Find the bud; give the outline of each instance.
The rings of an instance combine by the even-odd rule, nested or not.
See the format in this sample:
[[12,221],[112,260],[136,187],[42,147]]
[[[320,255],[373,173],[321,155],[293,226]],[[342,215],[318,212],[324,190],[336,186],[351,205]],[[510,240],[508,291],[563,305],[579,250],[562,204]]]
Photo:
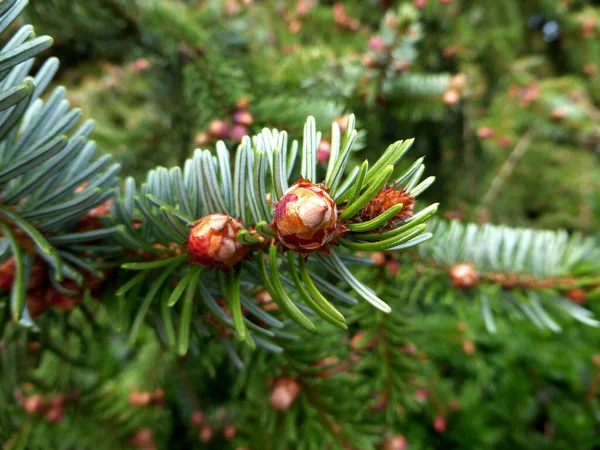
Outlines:
[[566,113],[564,109],[562,108],[556,108],[552,110],[551,114],[551,118],[556,121],[559,121],[563,119],[566,115]]
[[248,134],[248,130],[245,126],[237,124],[232,126],[229,132],[229,138],[236,141],[241,141],[243,137],[247,135]]
[[390,260],[386,262],[386,267],[387,271],[392,277],[396,277],[399,272],[400,266],[399,262],[394,259]]
[[416,391],[415,396],[416,400],[417,400],[422,403],[424,403],[428,398],[428,393],[427,391],[423,389],[420,389]]
[[146,447],[152,445],[154,441],[153,437],[153,433],[151,429],[145,427],[138,430],[130,437],[129,442],[132,446],[137,447]]
[[165,393],[163,389],[159,388],[160,389],[155,390],[153,394],[152,395],[152,403],[157,406],[164,406],[165,400]]
[[11,257],[6,260],[0,265],[0,290],[11,290],[14,281],[15,275],[15,268],[14,259],[15,258]]
[[49,423],[53,424],[57,424],[63,420],[64,416],[64,409],[61,407],[51,407],[45,414],[44,416]]
[[493,136],[494,134],[494,129],[493,129],[489,127],[482,127],[477,130],[477,135],[480,139],[484,140],[489,138]]
[[129,394],[128,399],[128,403],[133,406],[143,406],[147,405],[151,402],[152,398],[151,394],[148,392],[142,392],[135,390]]
[[331,151],[331,144],[326,140],[322,140],[319,145],[317,151],[316,158],[318,162],[322,164],[326,163],[329,159],[329,158]]
[[242,97],[236,101],[236,106],[241,109],[246,109],[249,107],[250,103],[249,99],[246,97]]
[[352,350],[367,351],[372,350],[375,346],[377,342],[376,338],[374,338],[366,333],[364,330],[361,330],[352,337],[350,341],[350,346]]
[[383,445],[382,450],[406,450],[408,446],[408,443],[405,437],[401,436],[392,436],[385,441]]
[[361,211],[359,215],[360,222],[370,220],[378,216],[390,208],[398,204],[403,204],[402,208],[388,223],[404,221],[413,215],[413,211],[415,199],[408,194],[404,189],[396,191],[394,186],[385,186],[381,191],[377,193]]
[[363,65],[368,68],[374,68],[378,65],[375,59],[372,54],[368,53],[367,53],[362,56],[361,60]]
[[214,430],[210,427],[206,426],[202,426],[200,430],[199,437],[200,441],[205,442],[205,443],[210,441],[211,440],[212,440],[214,434]]
[[577,288],[570,290],[564,294],[567,298],[576,303],[581,304],[585,302],[587,296],[586,292],[583,289]]
[[217,138],[222,139],[226,138],[228,133],[228,127],[227,123],[222,120],[217,120],[210,121],[208,129],[211,135]]
[[445,417],[440,415],[441,416],[437,416],[434,420],[433,426],[436,432],[441,434],[445,432],[447,427],[447,422]]
[[427,2],[427,0],[414,0],[414,5],[417,9],[421,9],[425,7]]
[[288,410],[296,400],[300,392],[300,386],[298,382],[292,378],[284,377],[275,381],[269,400],[272,407],[277,410],[282,411]]
[[146,58],[140,58],[133,61],[133,62],[129,64],[129,70],[136,73],[140,73],[150,68],[151,66],[151,62]]
[[470,355],[474,354],[476,351],[476,347],[473,341],[469,340],[470,339],[464,339],[462,343],[462,347],[465,354]]
[[36,394],[29,397],[25,397],[22,403],[24,408],[29,414],[33,414],[41,412],[45,407],[45,401],[43,395],[39,394]]
[[453,105],[457,103],[460,99],[460,93],[454,89],[450,89],[450,90],[445,91],[442,97],[443,102],[449,105]]
[[204,217],[195,223],[190,233],[187,244],[191,261],[205,266],[224,270],[233,266],[242,260],[248,252],[248,247],[238,242],[236,238],[237,234],[243,227],[240,221],[224,214],[211,214]]
[[253,116],[249,111],[245,110],[239,110],[234,113],[233,117],[233,121],[237,124],[248,126],[252,124],[254,120]]
[[201,411],[197,410],[191,414],[190,421],[195,425],[201,425],[204,421],[204,415]]
[[305,256],[315,252],[328,254],[330,247],[336,243],[336,238],[346,229],[338,220],[338,214],[337,205],[323,184],[316,185],[300,177],[300,180],[290,187],[276,205],[272,226],[278,243],[287,249],[295,251]]
[[474,288],[479,282],[479,276],[475,269],[474,264],[465,263],[457,264],[450,269],[450,275],[452,282],[453,286],[458,289],[463,289],[465,290]]
[[194,143],[196,147],[201,147],[205,145],[210,142],[211,138],[211,136],[206,132],[199,132],[201,133],[197,133],[194,139]]
[[225,440],[232,440],[235,436],[237,431],[234,425],[229,424],[223,427],[222,434]]
[[87,217],[94,218],[105,216],[110,214],[113,208],[114,202],[114,198],[111,198],[94,208],[89,211],[86,215]]
[[386,261],[386,257],[385,253],[381,252],[373,252],[370,254],[370,258],[375,266],[380,267],[384,265]]
[[377,53],[381,52],[386,49],[385,48],[385,44],[383,40],[380,36],[372,36],[369,40],[369,48],[375,52]]

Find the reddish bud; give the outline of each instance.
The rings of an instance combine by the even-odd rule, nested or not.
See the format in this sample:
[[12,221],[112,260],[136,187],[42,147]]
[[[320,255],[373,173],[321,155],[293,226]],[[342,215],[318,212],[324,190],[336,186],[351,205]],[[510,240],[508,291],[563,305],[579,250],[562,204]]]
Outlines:
[[229,424],[229,425],[224,426],[223,431],[222,429],[222,434],[225,440],[232,440],[235,436],[237,431],[234,425]]
[[201,425],[204,421],[204,414],[200,411],[196,410],[191,414],[190,419],[191,423],[195,425]]
[[386,267],[387,271],[392,277],[396,277],[399,272],[400,266],[399,262],[395,259],[391,259],[386,262]]
[[245,126],[237,124],[232,126],[229,133],[229,138],[236,141],[241,141],[243,137],[247,135],[248,134],[248,130]]
[[592,357],[593,364],[600,368],[600,354],[597,354]]
[[228,134],[228,126],[226,122],[222,120],[217,119],[210,122],[208,128],[211,135],[217,138],[221,139],[225,139]]
[[581,304],[585,302],[587,296],[586,291],[580,288],[570,290],[564,294],[567,298],[576,303]]
[[237,241],[237,234],[243,227],[240,221],[224,214],[210,214],[197,221],[190,232],[187,244],[191,261],[211,268],[226,269],[232,267],[239,262],[244,259],[248,252],[248,247],[242,244]]
[[24,408],[29,414],[33,414],[37,413],[42,412],[45,406],[45,401],[43,395],[39,394],[36,394],[29,397],[24,398],[22,403]]
[[344,115],[336,118],[335,121],[337,123],[341,133],[343,133],[346,131],[349,118],[349,116],[348,115]]
[[477,135],[480,139],[484,140],[489,138],[493,136],[494,134],[494,129],[493,129],[489,127],[482,127],[477,130]]
[[152,398],[151,394],[148,392],[142,392],[135,390],[129,394],[128,399],[128,404],[135,406],[143,406],[147,405],[151,402]]
[[87,212],[87,217],[100,217],[108,215],[112,212],[113,207],[114,203],[114,199],[110,198],[101,204]]
[[452,282],[453,286],[458,289],[465,289],[463,290],[471,289],[478,285],[479,281],[479,276],[475,269],[475,267],[473,264],[465,263],[460,263],[453,266],[450,270],[450,275]]
[[129,66],[129,70],[133,72],[138,73],[142,72],[150,68],[151,67],[151,63],[150,62],[147,58],[139,58],[132,62]]
[[197,133],[194,139],[194,143],[196,147],[201,147],[205,145],[211,141],[211,136],[206,132],[199,132],[201,133]]
[[428,397],[428,393],[427,391],[423,389],[418,389],[415,394],[415,398],[420,402],[424,402],[426,401]]
[[15,276],[15,268],[14,259],[15,258],[11,257],[6,260],[0,265],[0,290],[10,290],[13,284]]
[[386,257],[385,253],[381,252],[372,252],[371,254],[370,252],[370,257],[373,262],[375,266],[380,267],[384,265],[386,261]]
[[434,420],[433,426],[435,431],[440,434],[445,432],[447,427],[447,422],[445,417],[443,416],[437,416]]
[[152,430],[146,427],[145,427],[138,430],[130,437],[129,442],[132,446],[140,448],[143,447],[148,447],[154,443]]
[[262,309],[266,311],[277,310],[278,306],[273,300],[271,296],[268,291],[264,290],[256,295],[255,299],[258,304],[262,306]]
[[443,102],[449,105],[453,105],[459,102],[460,98],[460,93],[453,89],[452,89],[445,91],[442,97]]
[[361,330],[352,337],[350,341],[350,345],[351,349],[356,350],[369,350],[373,349],[377,341],[366,333],[364,330]]
[[210,441],[211,440],[212,440],[214,434],[214,430],[210,427],[206,426],[202,426],[199,433],[199,437],[200,441],[205,442],[205,443]]
[[425,7],[427,3],[427,0],[414,0],[414,5],[417,9],[421,9]]
[[317,161],[322,164],[328,162],[331,151],[331,144],[326,140],[322,140],[319,145],[316,156]]
[[386,46],[383,40],[380,36],[372,36],[369,40],[369,48],[375,52],[377,53],[381,52],[385,50]]
[[287,377],[277,379],[272,389],[269,400],[272,407],[277,410],[282,411],[288,410],[296,400],[300,392],[300,385],[296,380]]
[[282,198],[276,205],[272,227],[275,233],[277,243],[286,249],[293,250],[305,256],[315,252],[328,254],[330,247],[336,243],[336,238],[346,229],[338,220],[338,214],[337,205],[323,184],[316,185],[302,178],[285,192]]
[[552,120],[559,121],[563,119],[566,115],[566,113],[564,109],[560,108],[556,108],[552,110],[551,115]]
[[251,125],[254,121],[253,115],[248,111],[246,110],[239,110],[234,113],[233,117],[233,121],[238,124],[242,125],[247,126]]
[[392,436],[385,441],[383,445],[382,450],[406,450],[408,446],[408,442],[404,436]]
[[64,417],[64,409],[61,407],[52,407],[45,413],[44,417],[52,424],[56,424],[62,421]]

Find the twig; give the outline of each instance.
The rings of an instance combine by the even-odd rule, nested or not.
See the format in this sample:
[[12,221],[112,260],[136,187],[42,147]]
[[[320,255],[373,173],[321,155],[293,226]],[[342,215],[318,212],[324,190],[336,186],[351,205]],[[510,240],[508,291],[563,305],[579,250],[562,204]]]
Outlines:
[[503,185],[504,185],[512,174],[517,164],[526,151],[529,147],[534,135],[533,131],[530,130],[522,136],[494,179],[493,179],[489,189],[483,197],[481,202],[476,211],[480,211],[482,207],[491,203],[494,201]]

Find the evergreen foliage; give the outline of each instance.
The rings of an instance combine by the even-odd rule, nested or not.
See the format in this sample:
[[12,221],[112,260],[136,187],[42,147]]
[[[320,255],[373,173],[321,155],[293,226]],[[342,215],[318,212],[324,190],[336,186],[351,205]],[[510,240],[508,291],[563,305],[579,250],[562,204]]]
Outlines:
[[[595,300],[600,297],[600,251],[594,229],[598,223],[598,57],[599,11],[592,1],[407,1],[198,1],[120,0],[31,2],[25,13],[38,29],[57,37],[54,56],[38,61],[53,41],[20,21],[28,0],[6,0],[0,4],[0,262],[0,442],[5,449],[313,449],[548,448],[595,448],[600,368]],[[297,227],[289,238],[277,225],[287,206],[310,194],[318,197],[319,212],[286,219]],[[217,256],[195,237],[196,226],[226,218],[230,233],[204,226],[219,243]],[[445,218],[434,218],[440,201]]]

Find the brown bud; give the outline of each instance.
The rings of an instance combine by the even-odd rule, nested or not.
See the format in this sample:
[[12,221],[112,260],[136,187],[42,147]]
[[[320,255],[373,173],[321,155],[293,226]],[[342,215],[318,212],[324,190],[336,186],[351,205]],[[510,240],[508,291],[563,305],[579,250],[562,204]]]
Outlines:
[[465,263],[457,264],[450,269],[450,275],[452,282],[453,286],[458,289],[471,289],[478,285],[479,281],[479,276],[475,269],[475,267],[473,264]]
[[154,443],[153,433],[150,428],[145,427],[138,430],[130,437],[129,442],[132,446],[140,448],[146,448]]
[[338,220],[338,212],[337,205],[323,184],[316,185],[307,180],[301,179],[288,189],[276,205],[272,227],[275,233],[277,243],[286,249],[295,251],[305,256],[315,252],[328,254],[331,246],[336,244],[336,238],[346,229]]
[[465,354],[470,355],[474,354],[476,351],[476,347],[473,341],[472,341],[468,339],[464,339],[462,343],[462,347]]
[[44,417],[52,424],[56,424],[62,421],[64,417],[64,409],[61,407],[52,407],[45,413]]
[[241,109],[246,109],[249,107],[250,103],[249,99],[247,97],[243,97],[239,99],[238,99],[236,103],[236,106]]
[[249,248],[237,241],[237,234],[243,227],[242,223],[238,220],[223,214],[210,214],[197,221],[190,232],[187,244],[191,261],[205,266],[224,270],[233,266],[245,258],[248,252]]
[[276,380],[272,389],[269,400],[272,407],[277,410],[282,411],[288,410],[296,400],[300,392],[300,385],[294,378],[284,377]]
[[566,113],[564,109],[560,108],[556,108],[552,110],[551,115],[552,120],[559,121],[563,119],[566,115]]
[[374,348],[377,342],[377,340],[368,335],[364,330],[361,330],[352,337],[350,341],[350,345],[351,349],[355,350],[359,350],[363,351],[364,350],[368,351]]
[[373,262],[375,266],[380,267],[384,265],[386,261],[386,257],[385,253],[381,252],[372,252],[371,254],[370,252],[370,257]]
[[403,205],[402,209],[387,223],[392,225],[396,222],[404,221],[413,215],[415,199],[403,189],[397,191],[394,186],[385,186],[374,196],[360,212],[358,217],[361,222],[367,221],[373,219],[392,207],[399,204]]

